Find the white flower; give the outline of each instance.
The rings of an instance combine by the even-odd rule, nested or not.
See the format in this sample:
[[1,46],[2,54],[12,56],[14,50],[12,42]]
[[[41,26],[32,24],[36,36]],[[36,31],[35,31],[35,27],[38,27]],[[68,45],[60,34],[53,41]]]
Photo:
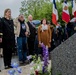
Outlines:
[[34,63],[34,61],[33,61],[30,63],[31,67]]
[[31,67],[30,70],[33,70],[35,68]]
[[40,70],[40,66],[37,66],[37,70],[39,71]]

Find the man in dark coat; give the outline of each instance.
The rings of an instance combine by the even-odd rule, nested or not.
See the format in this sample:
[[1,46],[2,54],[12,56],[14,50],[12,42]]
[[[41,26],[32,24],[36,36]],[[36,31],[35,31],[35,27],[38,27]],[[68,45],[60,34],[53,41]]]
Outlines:
[[28,18],[28,22],[27,23],[29,27],[30,33],[29,37],[28,38],[28,45],[29,55],[33,55],[34,53],[34,45],[36,33],[36,29],[34,23],[32,23],[33,17],[32,19],[32,15],[29,15]]

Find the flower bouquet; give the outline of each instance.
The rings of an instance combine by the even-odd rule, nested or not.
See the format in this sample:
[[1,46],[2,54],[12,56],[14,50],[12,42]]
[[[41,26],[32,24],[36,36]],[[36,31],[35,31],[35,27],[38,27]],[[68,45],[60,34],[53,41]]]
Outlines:
[[[39,56],[37,61],[34,56],[34,61],[32,61],[36,63],[35,64],[33,68],[31,69],[32,71],[30,75],[51,75],[51,66],[50,69],[48,69],[49,65],[48,67],[49,63],[49,56],[48,47],[43,44],[41,44],[43,51],[43,60],[42,62]],[[34,74],[33,72],[34,70]],[[50,65],[51,65],[51,64],[50,63]]]

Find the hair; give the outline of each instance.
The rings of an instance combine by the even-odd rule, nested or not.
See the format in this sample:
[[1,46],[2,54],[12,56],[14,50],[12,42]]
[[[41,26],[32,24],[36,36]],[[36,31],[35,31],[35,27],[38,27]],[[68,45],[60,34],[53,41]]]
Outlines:
[[23,14],[19,14],[19,16],[25,16]]
[[22,15],[25,20],[25,18],[23,14],[19,14],[18,19],[19,19]]
[[12,10],[8,8],[6,9],[5,9],[4,13],[4,17],[5,17],[7,12],[9,11],[7,10]]
[[31,14],[27,17],[30,18],[28,17],[33,16]]
[[43,18],[41,21],[41,25],[44,19],[45,21],[46,19],[46,24],[48,24],[48,20],[47,22],[46,18]]

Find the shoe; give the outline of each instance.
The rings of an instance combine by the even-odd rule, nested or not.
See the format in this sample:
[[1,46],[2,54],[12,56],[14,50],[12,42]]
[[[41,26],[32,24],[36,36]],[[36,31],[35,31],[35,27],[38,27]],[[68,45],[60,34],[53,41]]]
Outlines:
[[7,66],[5,66],[5,69],[9,69],[9,67]]
[[0,71],[1,73],[1,69]]
[[25,64],[29,64],[31,62],[29,60],[25,60]]
[[14,68],[12,66],[8,66],[8,68]]
[[19,61],[19,64],[23,64],[24,62],[23,61]]
[[25,62],[21,61],[19,63],[20,66],[25,66]]

